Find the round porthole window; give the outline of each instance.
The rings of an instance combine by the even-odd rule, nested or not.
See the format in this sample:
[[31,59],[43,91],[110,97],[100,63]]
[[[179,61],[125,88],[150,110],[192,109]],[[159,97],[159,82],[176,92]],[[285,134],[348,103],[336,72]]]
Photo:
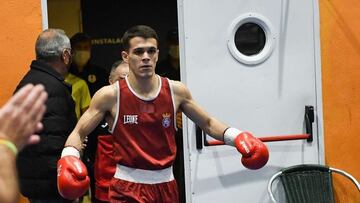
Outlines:
[[240,62],[249,65],[253,65],[261,63],[267,59],[271,54],[273,50],[274,42],[276,38],[272,31],[272,27],[269,21],[264,17],[260,15],[252,13],[248,13],[237,18],[233,21],[230,27],[228,41],[228,48],[233,57]]

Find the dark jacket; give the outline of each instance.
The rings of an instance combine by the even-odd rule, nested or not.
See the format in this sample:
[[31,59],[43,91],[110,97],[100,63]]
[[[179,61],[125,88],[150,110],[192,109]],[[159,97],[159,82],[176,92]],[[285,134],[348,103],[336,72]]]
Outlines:
[[46,103],[46,110],[42,122],[44,127],[40,134],[41,140],[39,144],[27,146],[19,153],[17,160],[17,165],[20,182],[21,193],[25,196],[31,198],[37,198],[44,199],[60,197],[57,188],[57,160],[59,159],[66,140],[69,135],[75,126],[77,121],[76,115],[74,109],[74,103],[71,96],[71,87],[64,82],[64,78],[50,66],[41,60],[35,60],[30,64],[30,69],[17,86],[16,91],[21,87],[29,83],[36,84],[41,84],[45,86],[45,89],[48,94],[48,99]]

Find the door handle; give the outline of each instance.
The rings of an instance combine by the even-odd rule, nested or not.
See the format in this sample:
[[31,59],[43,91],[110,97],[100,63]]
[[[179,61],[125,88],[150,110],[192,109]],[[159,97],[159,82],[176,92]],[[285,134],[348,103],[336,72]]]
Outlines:
[[[280,141],[299,140],[306,139],[308,143],[313,141],[313,130],[314,114],[314,110],[313,106],[308,105],[306,106],[305,107],[305,115],[304,113],[305,126],[306,134],[297,134],[281,135],[271,136],[261,137],[257,137],[263,142],[276,142]],[[200,150],[205,146],[211,146],[224,145],[223,141],[214,140],[209,142],[206,138],[207,135],[204,133],[200,127],[196,125],[196,146],[198,150]]]
[[313,140],[313,130],[314,114],[314,107],[309,105],[305,106],[305,123],[306,133],[309,134],[309,138],[307,140],[308,142],[312,142]]
[[198,149],[202,149],[203,147],[203,139],[204,141],[206,137],[204,137],[204,140],[203,137],[205,133],[203,133],[203,131],[197,124],[196,126],[196,148]]

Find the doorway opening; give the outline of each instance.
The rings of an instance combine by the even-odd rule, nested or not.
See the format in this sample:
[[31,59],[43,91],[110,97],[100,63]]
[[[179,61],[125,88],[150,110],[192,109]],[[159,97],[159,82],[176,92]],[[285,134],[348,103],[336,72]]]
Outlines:
[[[134,1],[119,1],[115,0],[103,1],[73,0],[47,0],[48,28],[62,28],[70,38],[78,32],[82,32],[91,37],[91,57],[89,62],[104,69],[109,73],[112,65],[121,58],[121,38],[124,32],[129,28],[135,25],[148,25],[156,30],[159,38],[159,48],[160,52],[156,73],[173,80],[180,80],[179,53],[178,26],[177,0],[163,1],[148,1],[144,0]],[[180,198],[180,202],[185,202],[185,192],[183,142],[182,129],[179,129],[176,136],[177,146],[177,156],[174,167],[174,174],[179,186]],[[179,124],[178,127],[183,127]]]

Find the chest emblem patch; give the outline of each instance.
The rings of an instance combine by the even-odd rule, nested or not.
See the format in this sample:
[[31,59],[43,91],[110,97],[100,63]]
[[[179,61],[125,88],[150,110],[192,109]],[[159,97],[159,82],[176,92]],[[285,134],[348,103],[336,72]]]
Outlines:
[[162,115],[163,117],[162,124],[164,128],[168,128],[171,124],[171,114],[169,113],[163,113]]

